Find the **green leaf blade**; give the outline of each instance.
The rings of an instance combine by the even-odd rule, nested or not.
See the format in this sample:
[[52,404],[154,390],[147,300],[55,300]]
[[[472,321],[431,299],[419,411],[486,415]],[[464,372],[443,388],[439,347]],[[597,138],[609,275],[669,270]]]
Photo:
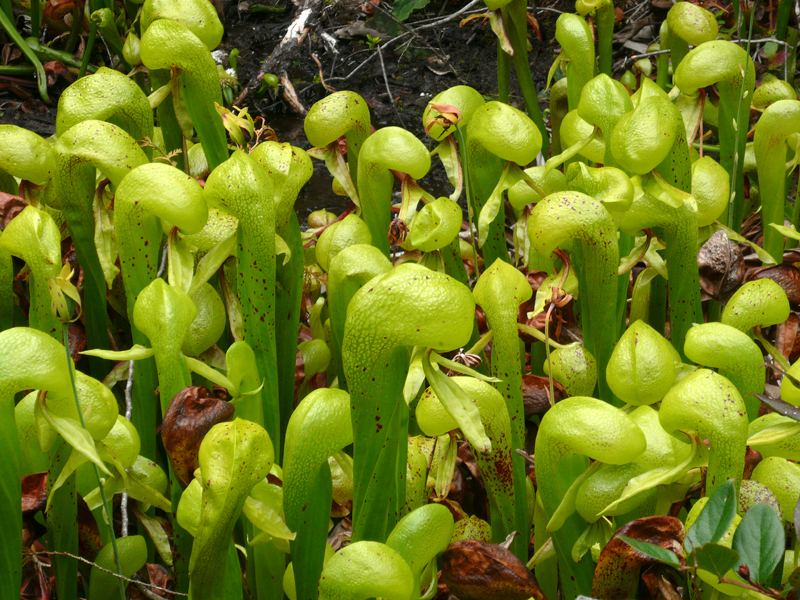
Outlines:
[[731,547],[738,552],[740,558],[737,567],[744,565],[748,567],[751,581],[762,584],[767,584],[770,580],[773,572],[784,556],[785,538],[782,524],[780,519],[773,509],[765,503],[757,503],[745,514],[734,535]]
[[685,540],[685,547],[688,553],[709,543],[714,543],[720,540],[728,530],[733,522],[736,512],[737,503],[736,498],[736,490],[732,480],[728,480],[717,490],[700,513],[697,519],[687,532]]
[[695,550],[695,562],[697,567],[713,574],[719,578],[724,577],[727,572],[739,561],[739,553],[733,549],[714,543],[708,543]]
[[618,538],[622,540],[634,549],[650,557],[663,563],[677,568],[681,568],[681,563],[676,554],[669,550],[648,542],[638,540],[619,534]]

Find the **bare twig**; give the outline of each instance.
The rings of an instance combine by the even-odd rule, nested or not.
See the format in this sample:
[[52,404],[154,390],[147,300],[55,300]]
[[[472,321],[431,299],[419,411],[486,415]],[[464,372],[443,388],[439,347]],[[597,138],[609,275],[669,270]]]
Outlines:
[[630,56],[625,59],[622,64],[622,68],[625,68],[629,62],[634,62],[640,60],[640,59],[659,55],[668,53],[671,51],[668,49],[666,50],[661,50],[643,53]]
[[139,591],[147,598],[150,600],[164,600],[162,596],[157,595],[151,591],[146,587],[148,585],[143,582],[137,581],[133,581]]
[[[418,31],[436,28],[445,23],[453,20],[468,12],[483,2],[481,0],[473,0],[458,11],[445,17],[420,21],[416,23],[427,23],[413,29],[407,24],[403,24],[407,30],[375,47],[378,49],[385,49],[392,44],[413,35]],[[376,54],[372,53],[363,61],[358,65],[347,75],[343,77],[329,77],[327,82],[342,81],[347,81],[369,62]]]
[[67,552],[59,551],[48,551],[48,554],[53,555],[65,556],[74,559],[115,577],[129,583],[139,584],[148,588],[151,590],[163,591],[176,596],[187,597],[188,599],[188,594],[175,591],[156,585],[125,577],[102,567],[95,563],[87,559]]
[[377,52],[380,60],[381,68],[388,96],[393,108],[396,115],[402,127],[405,127],[403,120],[397,109],[390,87],[386,71],[382,53],[380,46],[377,47]]
[[[130,359],[128,367],[128,375],[124,394],[126,406],[125,411],[125,418],[130,422],[132,415],[132,391],[135,361]],[[129,498],[127,492],[123,492],[120,505],[121,513],[121,533],[122,537],[128,537],[129,521],[128,510]]]
[[454,20],[482,3],[483,0],[473,0],[458,11],[440,19],[437,19],[430,23],[416,27],[415,31],[430,29],[438,27],[442,24]]

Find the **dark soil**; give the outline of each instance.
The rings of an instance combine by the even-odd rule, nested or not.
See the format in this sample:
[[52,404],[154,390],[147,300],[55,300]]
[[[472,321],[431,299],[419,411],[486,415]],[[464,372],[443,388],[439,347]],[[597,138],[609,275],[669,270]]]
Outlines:
[[[456,12],[467,4],[467,0],[434,0],[424,9],[414,12],[404,24],[394,19],[389,0],[323,0],[322,9],[309,22],[308,32],[302,43],[281,59],[279,68],[286,73],[296,91],[298,100],[306,110],[329,93],[320,81],[320,69],[312,55],[319,59],[326,84],[330,89],[355,91],[365,98],[371,109],[373,126],[377,128],[392,125],[403,126],[428,144],[422,125],[422,112],[434,95],[456,84],[470,85],[489,98],[497,96],[496,61],[496,39],[488,24],[478,20],[460,30],[459,21],[464,15],[432,28],[416,31],[420,25]],[[235,48],[239,51],[237,74],[244,90],[237,105],[248,107],[252,116],[262,116],[280,140],[305,148],[310,147],[303,133],[303,116],[284,99],[283,88],[258,94],[260,68],[281,40],[300,9],[290,2],[278,4],[271,0],[217,0],[217,4],[224,15],[226,33],[220,48],[227,54]],[[0,88],[0,122],[26,127],[46,137],[55,133],[55,109],[40,102],[29,77],[27,90],[32,96],[25,100],[13,91]],[[568,0],[556,0],[533,12],[540,26],[541,41],[531,29],[529,60],[537,89],[544,90],[548,70],[555,57],[555,23],[560,11],[573,11],[573,3]],[[316,175],[303,191],[298,201],[298,209],[301,220],[312,210],[324,207],[339,212],[350,202],[331,193],[330,178],[322,162],[315,161]],[[421,183],[432,193],[438,195],[451,192],[442,169],[434,169],[434,174]],[[377,31],[382,49],[380,53],[366,36],[357,32],[349,38],[339,30],[352,25]],[[522,99],[512,71],[511,104],[523,108]],[[322,38],[323,32],[335,37],[338,55],[326,48]],[[416,32],[384,47],[387,41],[409,30]],[[263,6],[257,13],[251,10],[256,3]],[[52,97],[57,97],[59,91],[51,88]],[[546,94],[541,107],[546,108]]]
[[[441,0],[435,0],[422,10],[412,13],[406,25],[394,19],[386,2],[380,3],[370,17],[360,10],[366,5],[347,0],[339,0],[322,9],[317,26],[311,28],[303,44],[295,50],[287,70],[299,100],[306,109],[329,93],[319,80],[319,69],[311,54],[320,60],[326,85],[331,89],[355,91],[365,98],[371,109],[372,125],[377,128],[393,125],[405,128],[427,143],[422,124],[422,114],[428,102],[439,92],[456,85],[470,85],[488,98],[497,97],[496,38],[487,24],[477,21],[460,30],[458,18],[390,45],[381,51],[385,75],[376,47],[370,47],[366,36],[356,36],[352,39],[337,38],[338,56],[327,50],[320,36],[321,31],[334,35],[341,28],[356,22],[380,33],[383,42],[405,31],[416,29],[415,23],[454,13],[467,3],[463,0],[443,4]],[[280,41],[295,15],[296,9],[279,15],[266,13],[254,14],[240,13],[234,4],[226,10],[226,33],[221,48],[229,52],[235,47],[240,51],[236,73],[242,83],[252,82],[271,51]],[[259,99],[249,88],[245,102],[251,114],[263,116],[280,139],[305,148],[309,147],[302,129],[302,117],[278,94],[267,93]],[[536,11],[543,42],[532,31],[529,58],[537,89],[544,90],[548,71],[555,56],[553,40],[558,12]],[[298,215],[302,220],[309,212],[323,207],[338,212],[347,207],[349,200],[331,194],[330,178],[323,164],[315,161],[316,175],[303,190],[297,204]],[[441,169],[434,170],[422,183],[433,195],[449,194],[451,190]],[[515,77],[512,73],[511,104],[524,109]],[[558,1],[558,10],[569,10],[570,2]]]

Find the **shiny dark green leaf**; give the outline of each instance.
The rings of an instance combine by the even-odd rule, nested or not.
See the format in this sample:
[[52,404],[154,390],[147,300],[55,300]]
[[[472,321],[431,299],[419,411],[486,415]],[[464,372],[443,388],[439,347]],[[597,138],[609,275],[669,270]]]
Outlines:
[[739,555],[736,551],[721,545],[713,543],[708,543],[696,549],[695,554],[696,567],[708,571],[720,578],[724,576],[739,560]]
[[768,583],[774,570],[784,556],[785,538],[781,521],[773,509],[765,503],[757,503],[745,514],[734,535],[731,548],[739,553],[740,558],[737,567],[743,564],[747,565],[751,581],[763,584]]
[[676,554],[669,550],[648,542],[633,539],[622,535],[616,536],[625,542],[634,549],[652,558],[661,562],[677,568],[681,568],[681,564]]
[[733,522],[736,512],[737,503],[735,486],[733,480],[729,480],[720,486],[702,510],[694,524],[688,529],[684,543],[687,553],[706,544],[718,542],[728,530]]

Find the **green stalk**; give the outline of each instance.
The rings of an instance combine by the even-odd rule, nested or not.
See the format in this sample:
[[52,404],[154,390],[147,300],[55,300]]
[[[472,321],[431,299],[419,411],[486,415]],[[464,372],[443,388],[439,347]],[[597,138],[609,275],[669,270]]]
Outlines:
[[[550,557],[542,560],[535,565],[534,569],[535,575],[543,592],[547,598],[556,598],[558,594],[558,577],[557,557],[552,555]],[[544,509],[541,498],[541,493],[537,492],[534,513],[534,536],[535,550],[537,554],[548,544],[552,547],[552,540],[546,528],[549,519]]]
[[[113,550],[116,569],[116,573],[121,576],[122,571],[119,552],[113,528],[113,516],[110,510],[102,479],[97,465],[92,462],[93,469],[100,491],[104,516],[109,530],[108,534],[110,538]],[[79,401],[75,380],[74,367],[73,363],[70,357],[69,328],[67,323],[62,323],[62,339],[63,347],[66,353],[66,362],[68,366],[70,381],[76,408],[82,429],[86,430],[86,424],[82,408]],[[117,581],[120,594],[120,600],[125,600],[125,586],[122,579],[118,577]]]
[[732,208],[723,217],[734,231],[740,232],[745,202],[744,193],[743,166],[751,100],[755,83],[755,70],[752,60],[744,49],[728,41],[711,41],[694,48],[675,71],[674,83],[688,96],[696,96],[701,88],[717,83],[720,98],[719,109],[720,164],[731,175],[733,195]]
[[4,65],[0,67],[0,74],[12,76],[17,75],[30,75],[36,72],[36,68],[32,66],[22,65]]
[[304,122],[304,131],[309,142],[315,147],[338,151],[333,145],[341,136],[345,136],[347,144],[347,162],[352,183],[358,185],[358,169],[361,146],[370,134],[370,118],[369,109],[364,99],[354,92],[344,91],[332,94],[314,104],[309,111]]
[[97,25],[92,22],[83,55],[80,63],[78,77],[81,78],[85,76],[86,72],[90,67],[91,56],[96,38],[97,32]]
[[[184,171],[187,163],[183,151],[184,137],[179,123],[175,113],[175,108],[172,94],[170,94],[156,107],[156,114],[157,120],[160,125],[166,152],[171,153],[178,151],[174,156],[175,165],[179,170]],[[155,90],[170,83],[172,76],[170,69],[149,69],[149,76],[152,87]]]
[[[0,10],[0,25],[26,58],[32,64],[36,71],[37,85],[41,98],[45,103],[50,104],[50,100],[47,90],[47,79],[42,65],[38,58],[16,29],[12,19],[5,10]],[[38,31],[38,29],[32,31]]]
[[602,204],[580,192],[560,192],[550,195],[536,205],[529,218],[528,233],[533,247],[544,257],[549,257],[559,244],[568,239],[576,239],[583,258],[585,278],[581,282],[581,295],[586,299],[587,313],[582,315],[584,327],[584,345],[597,360],[598,366],[600,398],[610,402],[614,399],[606,381],[606,366],[613,350],[618,330],[616,307],[619,252],[616,237],[616,228],[609,213]]
[[293,414],[287,428],[287,440],[284,463],[284,510],[288,527],[298,535],[291,545],[297,600],[316,600],[319,578],[322,571],[329,523],[332,494],[331,472],[328,463],[329,457],[351,443],[353,439],[350,417],[350,398],[347,392],[326,388],[313,391],[302,400]]
[[[41,45],[33,36],[25,39],[27,45],[40,61],[47,62],[55,60],[62,62],[67,65],[76,68],[81,67],[81,62],[76,59],[75,56],[66,52],[53,49],[47,46]],[[89,65],[87,69],[94,73],[98,68],[93,65]]]
[[285,432],[294,407],[294,382],[297,339],[301,314],[301,301],[303,286],[303,250],[299,223],[296,215],[293,211],[288,225],[283,229],[282,234],[292,253],[290,261],[285,265],[278,261],[276,272],[276,328],[275,332],[278,376],[279,404],[280,404],[281,454],[285,443]]
[[779,264],[782,260],[784,247],[784,235],[770,225],[783,226],[786,201],[786,171],[787,137],[800,130],[800,100],[779,100],[771,105],[764,111],[755,127],[754,143],[762,208],[762,217],[764,236],[763,247]]
[[[202,190],[196,182],[173,167],[158,163],[150,163],[136,168],[125,177],[117,188],[115,199],[115,225],[123,282],[125,290],[133,340],[135,344],[148,345],[147,337],[133,324],[133,312],[136,299],[144,288],[156,278],[161,257],[160,246],[163,234],[160,218],[180,228],[184,233],[197,233],[205,225],[208,213]],[[148,359],[139,362],[135,370],[133,392],[133,422],[142,439],[142,454],[156,460],[155,431],[157,411],[152,394],[158,385],[155,363]]]
[[38,40],[41,34],[41,8],[39,2],[31,1],[29,7],[29,13],[31,24],[31,35]]
[[[534,123],[523,112],[498,102],[489,102],[476,109],[473,113],[467,129],[467,151],[470,174],[473,178],[473,199],[479,219],[478,228],[479,245],[484,249],[484,264],[493,264],[498,258],[510,264],[505,235],[505,212],[502,208],[503,192],[525,176],[520,167],[526,165],[534,160],[542,146],[542,138]],[[499,176],[490,179],[485,176],[493,173],[496,157],[503,161],[504,167]]]
[[64,51],[70,54],[74,54],[76,46],[83,30],[83,16],[78,5],[73,5],[72,15],[73,21]]
[[4,250],[0,250],[0,332],[4,331],[13,327],[13,310],[14,306],[13,297],[13,287],[14,273],[12,255]]
[[497,46],[497,67],[498,89],[498,101],[508,104],[510,93],[510,81],[511,75],[512,57],[507,53],[503,49],[500,41],[498,39]]
[[562,48],[562,58],[569,61],[564,70],[567,76],[568,86],[569,109],[574,111],[578,106],[584,85],[595,76],[595,57],[593,35],[586,21],[578,15],[564,13],[558,19],[556,25],[556,39]]
[[29,322],[31,326],[42,331],[55,338],[59,337],[60,327],[58,318],[52,314],[49,280],[58,276],[61,268],[61,237],[57,226],[49,214],[32,206],[28,206],[8,224],[0,240],[0,251],[23,259],[31,271],[30,286],[30,303]]
[[[624,412],[594,398],[572,397],[555,404],[543,417],[537,436],[535,448],[538,488],[546,520],[552,518],[569,488],[589,468],[589,458],[610,464],[626,464],[637,458],[646,448],[646,440],[643,432]],[[565,600],[573,600],[579,595],[588,595],[591,591],[595,563],[586,554],[578,563],[573,560],[571,554],[573,546],[585,529],[586,523],[578,514],[572,513],[558,530],[551,533],[558,560],[562,593]]]
[[734,384],[744,400],[749,420],[753,421],[758,417],[760,402],[752,394],[763,393],[766,375],[761,351],[747,334],[723,323],[706,323],[693,326],[687,333],[685,351],[688,358],[701,365],[718,369],[720,373]]
[[362,244],[347,247],[338,253],[330,263],[328,278],[328,301],[331,325],[331,351],[336,365],[340,389],[348,390],[341,357],[347,312],[351,299],[363,285],[375,277],[387,273],[392,267],[390,261],[374,246]]
[[615,19],[614,10],[614,3],[610,0],[578,0],[576,3],[576,10],[582,17],[594,12],[597,29],[598,62],[599,72],[606,75],[611,76],[611,72],[613,56],[612,45],[613,31]]
[[304,265],[299,223],[293,207],[300,191],[313,173],[313,166],[310,158],[302,149],[285,144],[269,141],[257,146],[250,155],[269,171],[273,186],[275,205],[275,230],[277,235],[281,236],[290,248],[291,256],[288,263],[278,260],[276,267],[276,346],[280,417],[280,445],[276,444],[281,455],[285,440],[285,433],[293,408],[296,343],[300,320]]
[[787,31],[788,27],[789,17],[793,3],[791,0],[780,0],[778,7],[776,20],[775,37],[781,41],[785,41]]
[[391,196],[394,180],[391,170],[407,173],[415,180],[424,177],[430,169],[431,163],[429,151],[412,133],[397,127],[387,127],[377,131],[366,139],[359,154],[358,165],[358,189],[362,212],[361,216],[368,225],[373,243],[388,259],[390,250],[388,239],[388,234],[391,215]]
[[214,103],[222,105],[222,98],[216,66],[208,50],[201,40],[187,28],[179,23],[168,19],[159,19],[151,24],[142,36],[140,44],[141,62],[150,69],[180,69],[177,83],[188,113],[201,141],[211,171],[228,158],[228,148],[226,135],[221,118],[214,108]]
[[541,135],[543,142],[541,151],[545,156],[548,150],[549,138],[546,130],[538,100],[538,94],[532,78],[528,57],[527,20],[527,4],[525,0],[513,0],[501,9],[507,28],[508,37],[514,51],[513,62],[518,82],[520,86],[528,115],[536,125]]
[[[205,187],[205,197],[211,205],[220,206],[239,219],[238,248],[238,288],[244,322],[245,338],[255,353],[259,372],[264,381],[262,393],[265,427],[271,439],[280,440],[280,412],[275,331],[275,273],[276,269],[275,246],[275,204],[272,191],[272,183],[266,171],[244,151],[237,151],[208,177]],[[275,454],[279,457],[280,447],[275,443]]]
[[465,346],[471,335],[474,316],[474,301],[469,290],[448,276],[406,262],[372,281],[354,295],[348,308],[342,352],[344,369],[351,395],[354,444],[353,540],[384,540],[398,518],[404,502],[407,445],[405,441],[407,434],[407,409],[401,400],[409,358],[408,346],[423,346],[441,352]]
[[699,369],[685,377],[671,389],[662,401],[659,413],[660,423],[665,430],[679,439],[684,439],[683,431],[696,431],[702,439],[709,439],[710,451],[705,496],[709,497],[729,478],[741,479],[743,473],[748,427],[747,410],[739,393],[731,382],[721,375],[706,369]]
[[[663,91],[668,92],[670,88],[670,80],[669,73],[670,59],[669,54],[665,53],[657,56],[656,61],[657,67],[656,82]],[[669,42],[669,29],[667,21],[665,19],[660,26],[659,35],[659,50],[667,50]]]
[[[95,242],[95,218],[93,206],[96,182],[96,169],[110,179],[113,189],[134,168],[148,162],[147,157],[133,138],[113,124],[100,121],[82,121],[61,135],[56,146],[55,193],[66,218],[79,261],[84,267],[86,330],[89,347],[93,349],[108,349],[108,332],[106,302],[106,276],[100,260]],[[100,359],[91,358],[92,372],[99,377],[103,376],[104,362]]]
[[[511,448],[522,448],[525,444],[525,424],[522,391],[522,377],[517,326],[518,307],[532,297],[531,287],[526,277],[508,263],[497,261],[482,274],[474,289],[474,295],[477,302],[483,309],[493,333],[492,372],[500,381],[496,386],[504,399],[510,421]],[[512,490],[517,503],[513,504],[513,517],[506,515],[500,526],[492,520],[494,541],[516,530],[521,533],[512,544],[511,549],[518,558],[524,562],[527,558],[529,519],[525,499],[527,494],[525,481],[526,477],[524,458],[515,452],[512,456]],[[495,536],[495,528],[501,526],[500,531]]]
[[554,83],[550,91],[550,119],[552,134],[551,155],[556,156],[562,153],[565,148],[563,147],[560,134],[561,124],[564,118],[569,111],[568,86],[568,82],[567,78],[563,78]]
[[[145,335],[152,345],[158,374],[159,393],[162,419],[175,395],[192,384],[190,373],[181,349],[184,338],[197,314],[196,306],[185,292],[169,285],[162,279],[156,278],[138,294],[132,314],[132,321],[138,331]],[[192,550],[192,537],[174,520],[176,584],[179,590],[188,589],[189,575],[187,559]],[[183,491],[170,465],[170,487],[172,507],[175,515]]]

